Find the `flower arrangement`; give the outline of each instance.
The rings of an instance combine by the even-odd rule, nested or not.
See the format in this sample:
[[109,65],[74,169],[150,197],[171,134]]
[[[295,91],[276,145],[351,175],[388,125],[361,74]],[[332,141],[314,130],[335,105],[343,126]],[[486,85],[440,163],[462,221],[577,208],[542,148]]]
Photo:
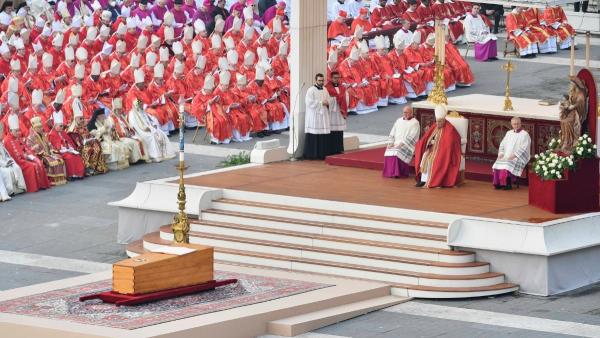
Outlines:
[[577,166],[577,162],[581,159],[592,158],[596,158],[596,145],[592,143],[592,138],[585,134],[578,138],[578,141],[574,147],[572,154],[566,155],[555,150],[560,146],[561,140],[555,138],[551,139],[548,146],[548,150],[534,156],[534,172],[540,177],[545,180],[556,180],[564,178],[566,170],[574,170]]

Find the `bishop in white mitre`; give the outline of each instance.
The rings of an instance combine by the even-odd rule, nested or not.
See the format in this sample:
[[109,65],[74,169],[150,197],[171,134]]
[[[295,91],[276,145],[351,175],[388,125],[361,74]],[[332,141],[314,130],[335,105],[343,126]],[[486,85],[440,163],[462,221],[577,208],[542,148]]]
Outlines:
[[409,165],[413,158],[416,144],[418,140],[420,131],[420,124],[417,119],[413,117],[413,111],[411,106],[405,106],[403,112],[403,116],[395,122],[390,133],[384,157],[384,163],[383,176],[391,178],[405,178],[409,176]]
[[522,129],[520,118],[514,116],[511,120],[511,125],[513,129],[507,132],[500,145],[497,159],[493,166],[493,184],[496,189],[502,189],[511,190],[513,184],[522,173],[530,159],[530,151],[531,139],[528,133]]
[[474,43],[475,59],[480,61],[495,60],[497,59],[497,45],[496,43],[497,37],[491,33],[488,25],[484,21],[479,13],[480,5],[474,4],[471,10],[471,12],[467,13],[463,22],[466,40],[470,43]]
[[303,155],[304,159],[323,159],[328,155],[332,154],[330,140],[330,116],[329,107],[333,104],[333,100],[326,89],[324,89],[324,77],[322,73],[315,76],[315,85],[310,87],[307,91],[305,99],[306,110],[305,115],[305,145]]
[[143,110],[141,101],[133,102],[133,107],[128,116],[129,124],[135,131],[142,141],[144,150],[146,151],[150,161],[154,162],[158,162],[175,157],[175,153],[171,144],[166,134],[160,129],[155,127],[152,123],[150,118],[147,113]]
[[[10,200],[10,195],[18,194],[26,191],[26,184],[21,169],[9,154],[1,140],[0,141],[0,202]],[[4,131],[4,126],[0,121],[0,135],[2,135]]]

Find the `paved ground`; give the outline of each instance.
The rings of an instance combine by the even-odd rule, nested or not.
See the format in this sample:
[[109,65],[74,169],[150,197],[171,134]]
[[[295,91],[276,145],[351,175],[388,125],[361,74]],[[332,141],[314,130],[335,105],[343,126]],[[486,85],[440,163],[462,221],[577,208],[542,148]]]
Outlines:
[[[106,206],[108,202],[124,198],[131,192],[136,182],[176,175],[173,160],[164,163],[135,165],[126,170],[86,179],[42,192],[17,196],[10,202],[0,204],[0,291],[68,277],[100,270],[125,257],[123,246],[116,243],[116,209]],[[380,311],[324,328],[304,337],[438,337],[561,337],[567,334],[594,336],[596,328],[600,328],[600,285],[588,288],[557,297],[537,297],[513,295],[491,298],[450,301],[418,301],[407,303],[412,305]],[[532,98],[558,97],[567,91],[568,52],[563,51],[555,55],[534,60],[515,60],[516,69],[512,79],[512,92],[514,96]],[[197,141],[195,146],[190,145],[193,131],[188,131],[186,135],[189,152],[186,157],[193,173],[214,169],[225,156],[251,149],[255,142],[215,146],[206,145],[204,140]],[[349,119],[349,132],[359,134],[363,141],[386,137],[391,125],[400,114],[402,106],[392,106],[369,115],[353,116]],[[505,75],[501,68],[505,61],[481,63],[468,59],[478,81],[473,87],[457,90],[449,95],[461,95],[471,93],[503,95]],[[593,40],[592,58],[600,54],[599,41]],[[283,144],[287,144],[287,134],[269,137],[281,139]],[[444,306],[434,311],[429,311],[431,306]],[[600,80],[600,72],[595,68],[595,74]],[[505,318],[508,313],[518,317]],[[582,324],[593,324],[590,329]],[[576,54],[583,56],[581,48]]]

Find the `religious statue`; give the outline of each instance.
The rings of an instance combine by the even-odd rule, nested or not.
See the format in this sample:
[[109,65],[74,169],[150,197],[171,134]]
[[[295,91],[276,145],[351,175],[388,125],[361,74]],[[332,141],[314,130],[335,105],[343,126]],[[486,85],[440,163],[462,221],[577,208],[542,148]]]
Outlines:
[[588,114],[587,99],[588,95],[587,88],[584,83],[581,79],[575,76],[570,76],[571,85],[568,98],[570,103],[576,110],[578,114],[581,128],[581,133],[583,134],[588,132],[587,120]]
[[564,99],[559,103],[560,115],[560,145],[559,150],[567,154],[571,153],[573,148],[581,134],[581,120],[578,112],[575,106],[571,103],[569,95],[564,95]]

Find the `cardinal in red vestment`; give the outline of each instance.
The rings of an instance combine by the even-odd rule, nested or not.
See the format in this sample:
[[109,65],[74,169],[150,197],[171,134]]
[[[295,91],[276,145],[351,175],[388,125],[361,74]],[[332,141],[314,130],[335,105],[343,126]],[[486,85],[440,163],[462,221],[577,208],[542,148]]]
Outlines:
[[417,143],[415,147],[415,166],[417,187],[421,187],[425,186],[429,188],[442,187],[454,187],[459,181],[459,172],[461,160],[461,138],[459,134],[452,124],[446,121],[447,107],[438,104],[435,109],[436,122]]
[[7,133],[3,140],[5,146],[10,155],[21,169],[24,177],[27,189],[27,192],[36,192],[41,189],[46,189],[50,188],[50,183],[42,161],[29,149],[23,140],[20,129],[18,116],[15,114],[11,114],[8,118],[8,124],[10,132]]

